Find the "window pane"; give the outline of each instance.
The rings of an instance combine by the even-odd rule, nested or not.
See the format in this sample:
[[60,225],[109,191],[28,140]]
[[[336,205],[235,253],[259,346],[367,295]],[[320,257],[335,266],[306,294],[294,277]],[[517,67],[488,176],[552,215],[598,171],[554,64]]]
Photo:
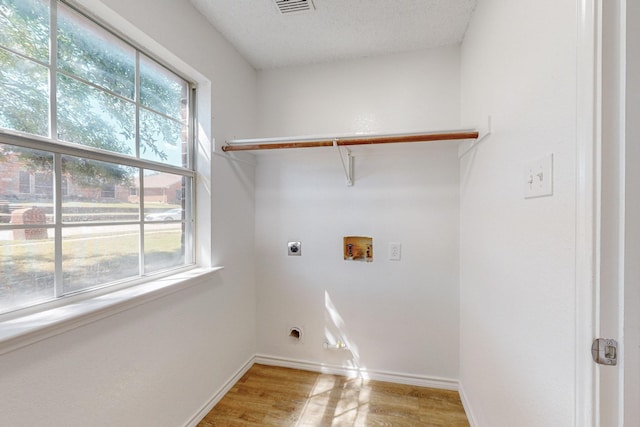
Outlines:
[[180,266],[185,264],[185,247],[184,242],[185,236],[183,223],[166,223],[164,224],[149,224],[145,225],[144,247],[145,249],[145,273],[150,273]]
[[135,92],[135,50],[131,47],[113,35],[69,8],[58,3],[58,64],[59,68],[120,95],[133,100]]
[[[0,170],[1,174],[0,185],[0,199],[9,201],[12,210],[21,208],[36,207],[45,210],[46,215],[52,214],[53,174],[53,155],[47,152],[18,147],[0,143]],[[39,177],[37,189],[40,193],[36,193],[35,176]]]
[[49,99],[48,72],[47,68],[13,54],[0,48],[0,127],[41,136],[48,136],[49,132],[48,122],[49,114]]
[[138,170],[136,169],[112,163],[95,161],[71,156],[62,156],[62,168],[65,175],[67,191],[62,198],[62,217],[64,223],[85,222],[104,222],[135,221],[139,219],[139,206],[136,198],[130,197],[130,188],[137,182]]
[[[178,208],[183,209],[183,195],[186,177],[179,175],[146,170],[144,173],[144,194],[145,220],[149,221],[164,220],[168,218],[166,212]],[[171,220],[182,220],[182,214],[178,217],[174,215]],[[148,217],[152,214],[157,214],[157,217]]]
[[144,180],[145,232],[144,240],[145,254],[145,273],[148,273],[184,265],[191,262],[187,255],[190,251],[185,251],[185,230],[190,228],[190,221],[184,195],[188,188],[189,178],[174,174],[145,171]]
[[135,155],[135,107],[133,103],[128,102],[63,75],[58,74],[58,139],[97,148],[122,154]]
[[188,167],[187,156],[188,147],[187,140],[187,131],[186,126],[158,114],[145,110],[141,110],[140,115],[140,156],[142,159],[155,161],[175,166]]
[[0,0],[0,41],[0,45],[11,49],[29,57],[44,62],[49,62],[49,1],[45,0]]
[[28,240],[21,238],[28,230],[0,230],[0,312],[54,298],[54,245],[52,239]]
[[187,108],[188,104],[187,97],[188,89],[187,82],[175,74],[141,54],[140,59],[140,101],[144,106],[182,122],[186,124],[187,116]]
[[65,228],[63,232],[62,253],[63,289],[64,293],[70,293],[129,278],[133,278],[139,276],[139,225],[120,225],[118,226],[93,226]]

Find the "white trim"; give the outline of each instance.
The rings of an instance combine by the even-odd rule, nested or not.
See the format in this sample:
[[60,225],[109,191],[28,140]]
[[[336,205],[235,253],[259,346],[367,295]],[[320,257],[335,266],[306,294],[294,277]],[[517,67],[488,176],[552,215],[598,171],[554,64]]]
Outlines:
[[393,383],[449,390],[458,391],[459,385],[458,380],[439,377],[433,377],[413,374],[353,368],[309,361],[290,359],[267,355],[262,355],[258,354],[255,358],[255,363],[272,366],[276,366],[335,375],[339,375],[349,377],[358,377]]
[[597,154],[600,112],[598,106],[601,57],[599,53],[601,0],[578,0],[577,18],[578,22],[577,37],[576,90],[576,159],[577,163],[576,192],[575,290],[575,343],[574,347],[575,379],[574,425],[581,427],[597,426],[597,384],[594,365],[589,351],[592,339],[595,335],[595,311],[597,284],[596,280],[597,220]]
[[465,391],[462,383],[459,383],[459,388],[458,390],[463,407],[468,421],[471,427],[477,427],[478,425]]
[[195,413],[185,425],[185,427],[196,427],[199,423],[230,390],[255,363],[255,356],[249,359],[219,390],[215,392],[211,398],[203,405],[199,411]]
[[626,359],[633,360],[632,354],[633,346],[626,351],[626,338],[625,323],[627,304],[626,298],[627,278],[626,264],[627,256],[627,203],[632,193],[632,186],[627,186],[627,122],[628,118],[627,107],[629,96],[627,89],[627,74],[629,70],[627,54],[628,48],[628,27],[627,0],[619,1],[620,6],[618,21],[620,26],[618,35],[619,39],[619,86],[618,90],[619,96],[619,114],[618,121],[620,148],[618,164],[620,168],[618,175],[620,190],[620,200],[618,222],[619,238],[618,281],[618,339],[619,347],[618,380],[618,425],[623,426],[628,414],[633,410],[630,406],[635,406],[635,404],[627,401],[625,381],[631,378],[626,367]]
[[210,280],[216,272],[220,271],[222,267],[214,268],[196,268],[139,285],[112,292],[77,302],[23,316],[11,318],[0,322],[0,355],[4,354],[103,319],[149,302],[172,294],[197,284],[201,284]]

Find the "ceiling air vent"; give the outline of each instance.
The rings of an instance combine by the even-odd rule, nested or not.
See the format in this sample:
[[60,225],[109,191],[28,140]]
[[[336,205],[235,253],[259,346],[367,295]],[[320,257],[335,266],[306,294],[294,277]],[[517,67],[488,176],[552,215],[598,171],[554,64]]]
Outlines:
[[275,0],[276,5],[282,14],[288,14],[297,12],[301,12],[313,10],[315,8],[312,0]]

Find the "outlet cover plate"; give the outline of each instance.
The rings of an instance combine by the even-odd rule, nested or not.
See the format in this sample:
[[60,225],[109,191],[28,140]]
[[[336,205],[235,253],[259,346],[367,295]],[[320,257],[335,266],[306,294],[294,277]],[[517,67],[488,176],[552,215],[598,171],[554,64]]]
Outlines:
[[392,243],[389,243],[389,260],[396,261],[400,261],[401,257],[401,243],[394,242],[390,242]]
[[288,242],[288,255],[291,256],[301,256],[301,242]]

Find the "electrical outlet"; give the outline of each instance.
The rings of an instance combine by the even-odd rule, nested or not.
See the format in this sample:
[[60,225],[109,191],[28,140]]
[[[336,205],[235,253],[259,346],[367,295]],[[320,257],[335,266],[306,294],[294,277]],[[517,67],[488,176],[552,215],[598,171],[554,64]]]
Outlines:
[[389,260],[398,261],[401,259],[401,243],[389,243]]
[[301,256],[301,242],[288,242],[288,255],[291,256]]

